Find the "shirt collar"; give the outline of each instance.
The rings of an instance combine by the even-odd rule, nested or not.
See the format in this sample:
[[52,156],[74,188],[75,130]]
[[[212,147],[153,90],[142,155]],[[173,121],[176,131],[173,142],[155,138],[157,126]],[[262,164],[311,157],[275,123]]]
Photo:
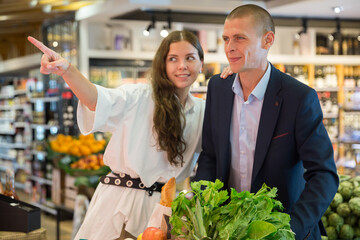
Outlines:
[[189,92],[185,105],[184,110],[185,114],[186,113],[191,110],[195,111],[193,110],[195,110],[194,105],[195,105],[194,100],[194,96]]
[[[185,103],[185,107],[183,107],[184,114],[185,113],[186,113],[191,110],[195,111],[193,110],[195,110],[194,107],[195,103],[194,102],[194,96],[189,92]],[[180,101],[177,95],[175,93],[175,97]]]
[[[264,98],[265,92],[270,78],[271,70],[271,66],[269,62],[266,70],[265,73],[250,95],[252,95],[256,97],[257,99],[261,100]],[[243,92],[240,83],[239,78],[239,74],[236,74],[232,88],[234,93],[238,95],[243,98]]]

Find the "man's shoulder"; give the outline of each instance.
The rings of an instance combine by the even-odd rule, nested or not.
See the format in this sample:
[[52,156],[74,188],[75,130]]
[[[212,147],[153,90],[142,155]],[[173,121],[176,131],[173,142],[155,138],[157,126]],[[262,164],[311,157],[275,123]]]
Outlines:
[[223,84],[229,85],[230,83],[232,84],[236,75],[236,74],[231,75],[226,78],[225,79],[220,77],[220,74],[215,74],[217,75],[214,75],[210,78],[209,83],[217,85],[225,85]]

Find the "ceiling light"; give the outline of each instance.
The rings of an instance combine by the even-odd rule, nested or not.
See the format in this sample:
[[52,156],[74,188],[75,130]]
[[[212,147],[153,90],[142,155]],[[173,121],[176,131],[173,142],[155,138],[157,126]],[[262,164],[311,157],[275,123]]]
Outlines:
[[167,12],[167,26],[164,26],[162,30],[160,31],[160,35],[164,38],[168,36],[169,32],[171,29],[171,17],[170,15],[171,13],[169,9]]
[[38,4],[38,0],[32,0],[29,2],[29,6],[32,8],[34,7]]
[[160,31],[160,35],[164,38],[168,36],[168,34],[169,34],[167,29],[165,28]]
[[44,11],[42,12],[49,13],[50,13],[52,9],[52,5],[50,4],[46,4],[48,5],[44,5],[42,9]]
[[153,27],[154,28],[153,24],[149,24],[147,28],[143,31],[143,35],[145,36],[149,36],[150,35],[150,31]]
[[147,30],[144,30],[143,33],[144,36],[149,36],[150,34],[151,33]]
[[341,6],[338,6],[333,8],[334,13],[338,14],[345,9]]
[[149,36],[150,35],[150,31],[153,27],[155,30],[155,18],[156,17],[152,16],[152,21],[148,26],[143,32],[144,37],[145,36]]

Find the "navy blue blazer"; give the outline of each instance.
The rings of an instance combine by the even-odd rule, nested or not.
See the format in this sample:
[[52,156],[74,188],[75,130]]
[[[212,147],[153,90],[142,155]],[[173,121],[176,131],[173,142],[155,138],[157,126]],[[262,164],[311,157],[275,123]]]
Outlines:
[[[285,208],[285,212],[289,213],[291,218],[291,228],[296,234],[296,239],[320,239],[320,230],[324,230],[320,220],[333,198],[337,190],[339,182],[336,166],[334,161],[332,144],[322,122],[323,117],[316,91],[302,83],[278,70],[271,65],[271,76],[265,94],[260,119],[257,140],[255,150],[252,177],[251,192],[257,192],[265,182],[270,187],[278,187],[278,198]],[[221,180],[227,188],[231,158],[230,129],[234,96],[232,89],[235,74],[225,79],[220,79],[219,75],[212,76],[208,86],[203,131],[202,144],[203,150],[199,157],[197,173],[194,180]]]

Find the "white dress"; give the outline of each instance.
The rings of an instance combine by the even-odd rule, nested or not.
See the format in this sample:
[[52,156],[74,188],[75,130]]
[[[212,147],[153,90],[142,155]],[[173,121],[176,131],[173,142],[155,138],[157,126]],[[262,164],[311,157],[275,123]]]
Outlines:
[[[113,89],[97,86],[98,96],[96,111],[91,111],[79,101],[77,113],[78,123],[81,133],[86,134],[94,132],[111,132],[112,136],[104,153],[104,163],[117,173],[126,173],[135,178],[140,177],[143,183],[148,187],[157,181],[165,183],[170,177],[175,177],[177,182],[181,182],[192,173],[201,149],[201,134],[206,101],[194,97],[189,94],[184,109],[186,121],[186,126],[184,130],[184,138],[187,144],[187,149],[183,155],[185,163],[182,167],[175,167],[169,164],[166,153],[157,149],[153,131],[153,117],[154,105],[151,86],[147,84],[129,84]],[[125,230],[135,236],[143,232],[146,227],[154,207],[160,200],[160,193],[155,191],[151,197],[146,191],[136,189],[103,184],[99,183],[90,204],[83,223],[76,236],[76,240],[82,239],[111,240],[119,237],[124,224]]]

